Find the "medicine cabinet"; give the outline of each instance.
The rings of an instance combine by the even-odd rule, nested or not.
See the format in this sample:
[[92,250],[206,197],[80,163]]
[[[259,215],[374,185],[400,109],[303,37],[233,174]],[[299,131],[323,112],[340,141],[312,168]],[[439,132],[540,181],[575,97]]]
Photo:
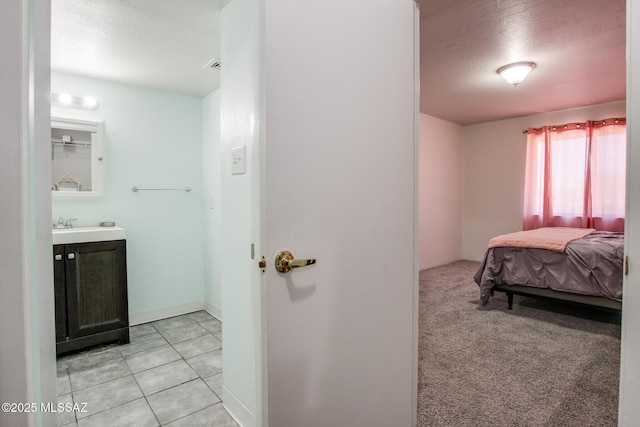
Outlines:
[[52,116],[51,122],[52,198],[95,198],[104,196],[104,168],[103,155],[104,121],[100,120],[84,119],[68,117]]

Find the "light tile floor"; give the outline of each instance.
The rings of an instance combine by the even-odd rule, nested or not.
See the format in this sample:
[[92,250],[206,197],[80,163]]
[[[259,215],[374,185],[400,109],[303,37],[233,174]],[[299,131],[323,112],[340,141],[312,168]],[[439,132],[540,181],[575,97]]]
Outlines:
[[104,346],[80,353],[60,357],[57,362],[57,374],[58,402],[81,407],[86,403],[85,412],[58,412],[58,426],[107,426],[111,427],[130,426],[188,426],[235,427],[239,426],[222,407],[222,323],[204,311],[183,315],[130,327],[130,344]]

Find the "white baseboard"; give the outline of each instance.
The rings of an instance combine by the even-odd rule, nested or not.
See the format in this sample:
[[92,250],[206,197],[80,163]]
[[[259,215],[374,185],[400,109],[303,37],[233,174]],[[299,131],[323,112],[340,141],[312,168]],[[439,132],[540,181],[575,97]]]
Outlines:
[[223,385],[223,406],[227,411],[241,427],[254,427],[256,426],[254,414],[250,411]]
[[149,311],[138,313],[129,313],[129,322],[130,326],[146,323],[171,317],[189,313],[204,309],[204,302],[200,300],[169,307]]
[[204,303],[204,309],[210,314],[219,320],[222,321],[222,310],[214,305],[206,301]]

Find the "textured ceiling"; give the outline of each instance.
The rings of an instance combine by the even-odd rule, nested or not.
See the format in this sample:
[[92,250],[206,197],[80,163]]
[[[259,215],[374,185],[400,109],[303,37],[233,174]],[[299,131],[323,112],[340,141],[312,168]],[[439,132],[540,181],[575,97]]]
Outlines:
[[[427,0],[420,5],[420,22],[421,90],[420,109],[423,113],[464,125],[614,101],[624,100],[626,92],[625,69],[625,0]],[[525,81],[515,88],[508,84],[495,72],[501,65],[520,61],[533,61],[538,65]]]
[[202,66],[212,59],[220,55],[219,27],[221,0],[52,0],[52,28],[51,53],[53,70],[147,87],[157,88],[200,97],[219,87],[219,72]]
[[[464,125],[625,99],[625,0],[427,0],[420,3],[421,112]],[[220,10],[228,0],[52,0],[52,69],[59,71],[197,96],[204,96],[220,86],[219,72],[202,66],[209,60],[220,55]],[[501,66],[516,61],[534,61],[538,66],[518,88],[508,84],[494,72]]]

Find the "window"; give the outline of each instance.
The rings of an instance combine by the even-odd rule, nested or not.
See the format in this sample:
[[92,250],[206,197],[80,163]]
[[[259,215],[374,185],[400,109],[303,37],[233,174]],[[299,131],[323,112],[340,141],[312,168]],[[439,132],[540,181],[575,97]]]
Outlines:
[[626,120],[622,118],[568,124],[528,130],[527,149],[527,159],[525,177],[524,230],[552,226],[586,227],[611,231],[623,231],[625,210],[626,154]]

